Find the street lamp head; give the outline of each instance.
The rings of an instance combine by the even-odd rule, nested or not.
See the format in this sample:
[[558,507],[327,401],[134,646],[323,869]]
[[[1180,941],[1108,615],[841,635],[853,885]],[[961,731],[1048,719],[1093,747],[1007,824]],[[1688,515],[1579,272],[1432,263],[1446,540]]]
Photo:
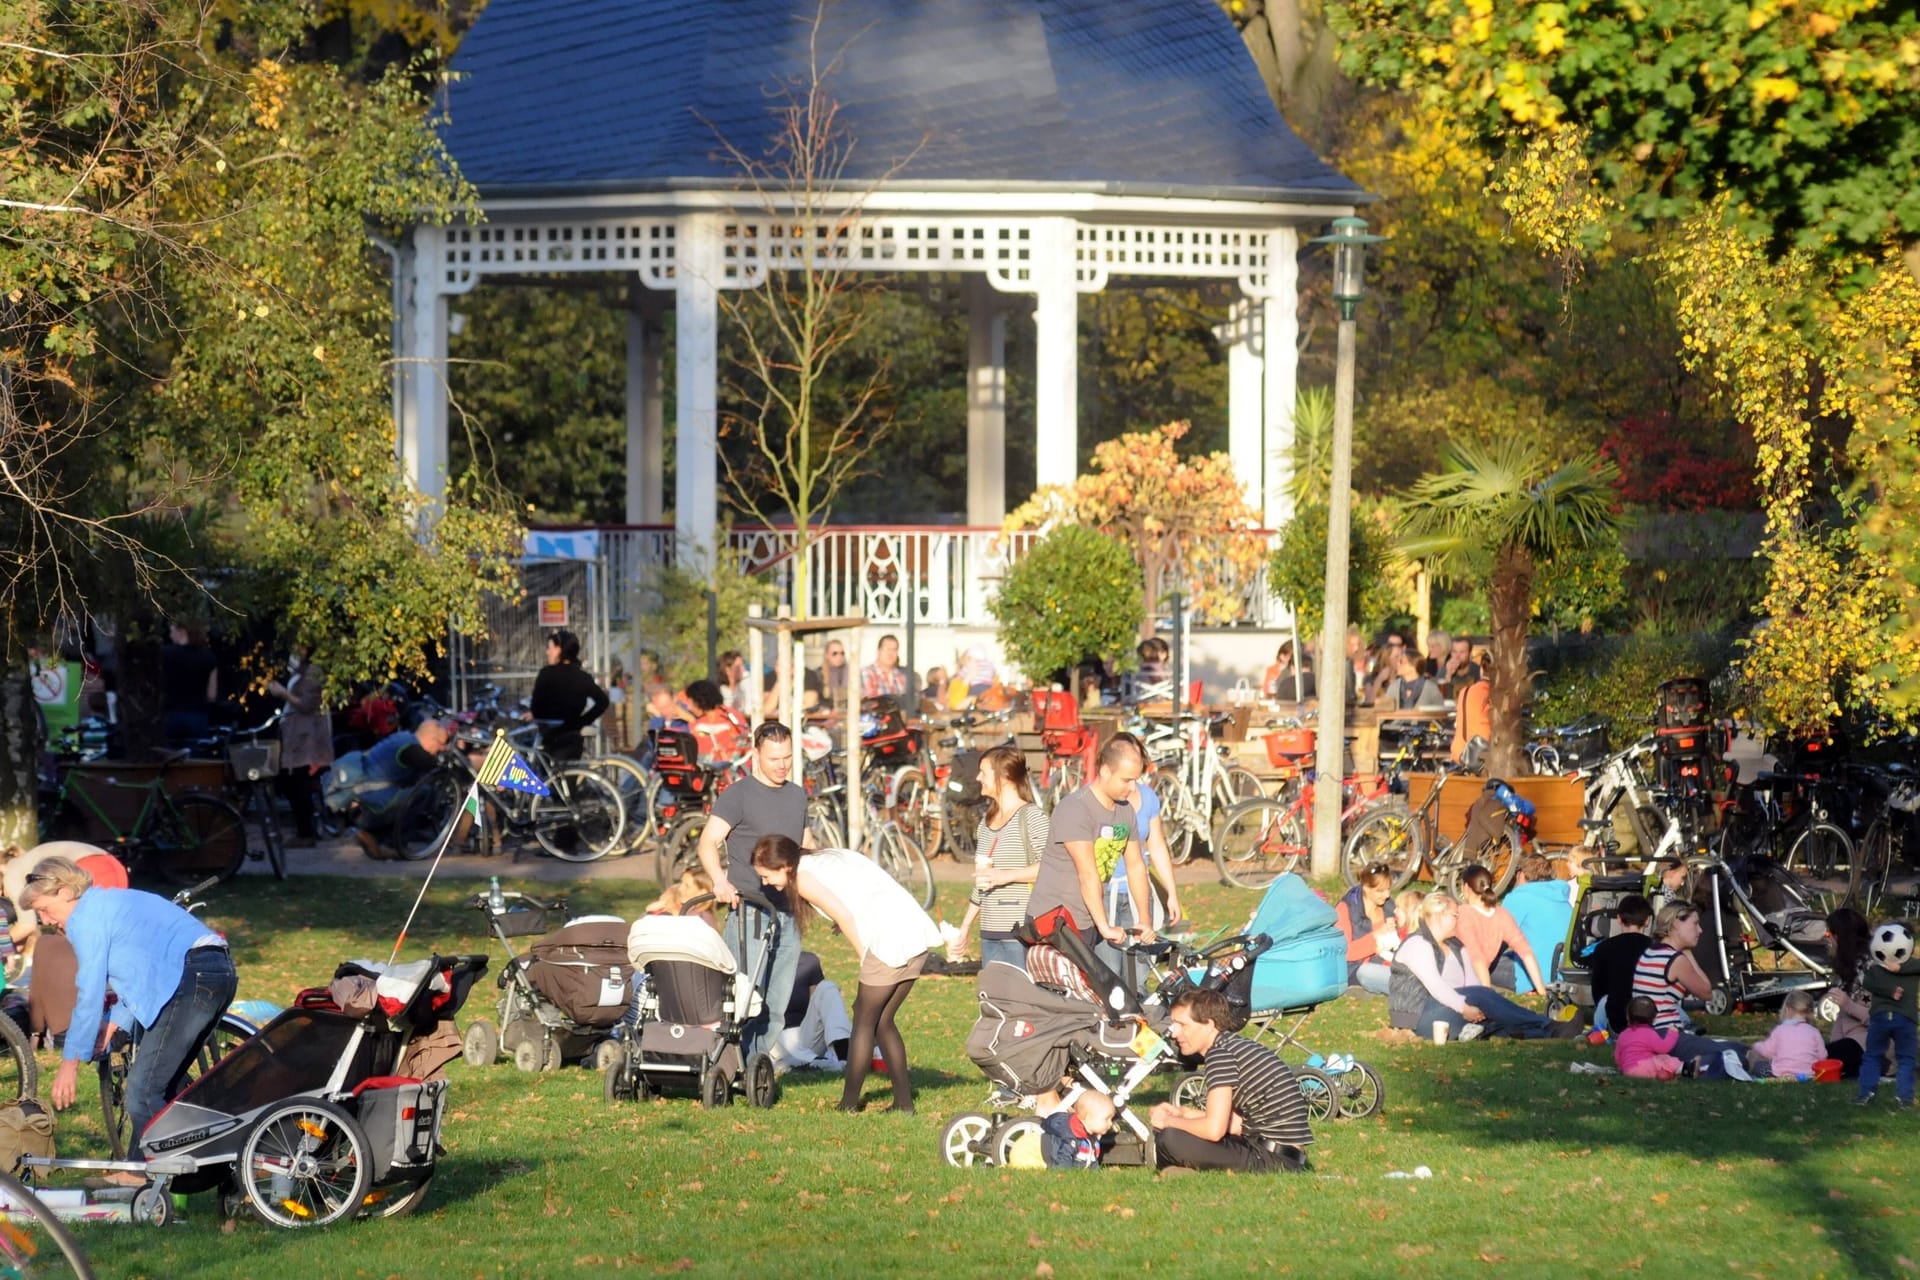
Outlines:
[[1312,243],[1333,245],[1334,266],[1333,279],[1333,296],[1339,304],[1342,320],[1353,320],[1355,310],[1364,293],[1364,262],[1366,246],[1382,242],[1386,238],[1366,233],[1366,220],[1352,215],[1333,219],[1331,234],[1314,239]]

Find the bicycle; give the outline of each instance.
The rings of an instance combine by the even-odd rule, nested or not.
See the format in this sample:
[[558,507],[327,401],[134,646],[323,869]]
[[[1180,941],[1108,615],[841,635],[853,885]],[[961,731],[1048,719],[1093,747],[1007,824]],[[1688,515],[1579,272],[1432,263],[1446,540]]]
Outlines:
[[1394,876],[1393,888],[1396,892],[1410,883],[1423,868],[1431,870],[1433,884],[1450,892],[1456,890],[1458,875],[1471,865],[1482,865],[1493,874],[1495,894],[1504,894],[1517,873],[1522,851],[1521,836],[1512,821],[1502,823],[1499,834],[1468,848],[1464,839],[1449,841],[1439,831],[1439,800],[1450,779],[1463,772],[1458,766],[1439,761],[1436,783],[1417,809],[1409,811],[1398,807],[1381,807],[1357,820],[1343,847],[1343,873],[1354,882],[1361,869],[1374,864],[1385,865]]
[[94,1280],[90,1262],[59,1216],[11,1174],[0,1173],[0,1198],[9,1210],[0,1221],[0,1276],[22,1280],[46,1280],[65,1275],[80,1280]]
[[192,791],[174,797],[165,788],[165,768],[145,783],[121,782],[109,775],[102,780],[108,788],[144,794],[132,824],[123,831],[79,780],[79,769],[69,764],[52,790],[41,798],[41,835],[46,841],[83,826],[88,817],[107,833],[105,847],[135,872],[151,866],[164,880],[177,885],[195,884],[209,877],[222,882],[238,872],[247,855],[244,818],[229,802],[211,793]]
[[1128,725],[1138,733],[1148,754],[1152,776],[1150,784],[1162,800],[1162,820],[1171,859],[1177,864],[1192,860],[1197,842],[1205,843],[1210,851],[1220,836],[1221,825],[1228,810],[1242,801],[1262,798],[1267,793],[1259,778],[1245,767],[1222,763],[1231,757],[1231,748],[1212,743],[1208,719],[1184,714],[1176,725],[1161,725],[1138,719]]
[[[237,730],[209,742],[227,759],[230,777],[229,787],[239,799],[238,808],[244,818],[252,816],[261,833],[262,852],[277,880],[286,876],[285,841],[279,824],[273,788],[279,773],[280,745],[278,738],[263,740],[263,736],[275,730],[285,714],[282,709],[276,711],[262,724],[251,729]],[[252,860],[261,857],[250,849],[247,856]]]
[[[108,1138],[113,1160],[125,1160],[133,1136],[125,1099],[127,1079],[138,1052],[138,1044],[126,1030],[117,1026],[105,1052],[96,1060],[104,1131]],[[241,1043],[258,1033],[258,1026],[238,1015],[225,1011],[211,1030],[196,1053],[181,1084],[183,1089]],[[174,894],[173,903],[197,915],[206,905],[192,899],[219,882],[211,878]],[[5,1026],[0,1025],[0,1038],[5,1036]],[[9,1023],[11,1019],[0,1018],[0,1024]]]
[[[529,769],[547,787],[545,796],[509,791],[484,792],[482,800],[494,816],[494,828],[522,837],[530,836],[548,853],[565,861],[584,862],[601,858],[614,847],[625,827],[626,815],[618,789],[592,769],[580,764],[558,766],[529,740],[538,727],[531,725],[508,733]],[[403,860],[422,860],[438,848],[468,835],[464,801],[476,780],[476,768],[466,752],[483,750],[488,744],[463,738],[439,757],[439,766],[402,804],[395,830],[395,843]]]

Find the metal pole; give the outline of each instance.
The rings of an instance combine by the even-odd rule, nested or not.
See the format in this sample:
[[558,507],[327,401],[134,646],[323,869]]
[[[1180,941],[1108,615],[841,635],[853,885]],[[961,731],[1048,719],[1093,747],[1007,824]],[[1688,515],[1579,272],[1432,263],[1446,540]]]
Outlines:
[[1320,707],[1310,869],[1313,876],[1326,879],[1339,872],[1346,695],[1353,674],[1345,654],[1351,502],[1352,434],[1355,370],[1355,322],[1349,310],[1339,322],[1325,584],[1324,619],[1319,670],[1317,676]]
[[1172,696],[1173,718],[1177,725],[1181,715],[1185,691],[1181,676],[1184,654],[1182,621],[1184,616],[1185,600],[1181,592],[1177,591],[1173,594],[1171,615],[1173,639],[1170,667],[1170,681],[1173,687]]
[[707,650],[709,679],[718,682],[720,678],[718,667],[718,653],[719,633],[717,613],[717,594],[711,590],[704,592],[707,609]]

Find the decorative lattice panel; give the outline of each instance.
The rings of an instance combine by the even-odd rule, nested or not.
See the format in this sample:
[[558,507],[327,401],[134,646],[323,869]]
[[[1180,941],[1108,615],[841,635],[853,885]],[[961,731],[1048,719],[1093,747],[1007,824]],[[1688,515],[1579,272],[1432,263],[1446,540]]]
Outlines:
[[608,271],[641,272],[651,287],[672,289],[676,230],[673,220],[601,219],[548,223],[505,223],[450,227],[444,231],[442,253],[445,283],[450,291],[461,292],[472,287],[479,275]]
[[1127,224],[1083,224],[1076,227],[1076,278],[1083,293],[1103,290],[1109,275],[1140,275],[1192,279],[1221,278],[1237,280],[1251,296],[1264,293],[1268,261],[1267,230]]

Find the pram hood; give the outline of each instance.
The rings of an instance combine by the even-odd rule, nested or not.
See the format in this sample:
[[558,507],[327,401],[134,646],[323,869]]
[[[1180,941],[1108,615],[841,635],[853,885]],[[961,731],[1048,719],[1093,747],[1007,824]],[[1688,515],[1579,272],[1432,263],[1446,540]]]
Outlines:
[[982,965],[977,996],[980,1014],[967,1040],[968,1057],[992,1080],[1025,1095],[1053,1087],[1067,1071],[1071,1052],[1076,1049],[1087,1055],[1131,1061],[1139,1057],[1133,1047],[1135,1026],[1104,1022],[1096,1005],[1041,987],[1019,966],[997,961]]
[[736,972],[735,960],[720,934],[702,919],[691,916],[662,915],[645,915],[634,922],[627,934],[627,954],[630,963],[637,969],[657,961],[690,963],[731,975]]
[[1248,934],[1265,934],[1276,946],[1299,936],[1337,927],[1337,915],[1334,907],[1314,892],[1303,878],[1288,872],[1275,878],[1263,895],[1247,925],[1241,932]]

